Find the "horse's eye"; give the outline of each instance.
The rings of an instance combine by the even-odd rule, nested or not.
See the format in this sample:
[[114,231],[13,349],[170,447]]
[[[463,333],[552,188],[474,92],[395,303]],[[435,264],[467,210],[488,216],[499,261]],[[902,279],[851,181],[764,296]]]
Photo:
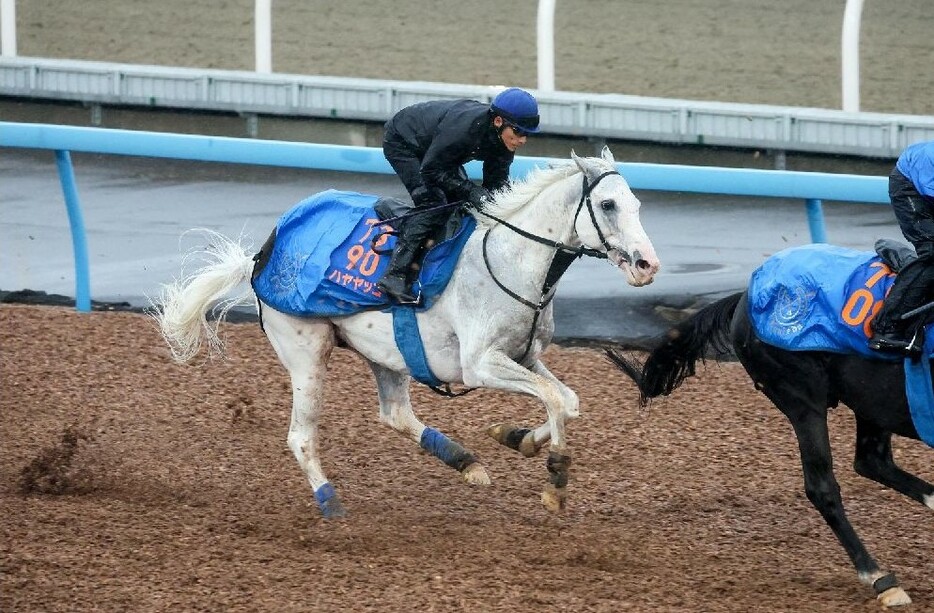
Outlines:
[[616,204],[614,200],[605,200],[600,203],[600,205],[603,211],[610,211],[615,210]]

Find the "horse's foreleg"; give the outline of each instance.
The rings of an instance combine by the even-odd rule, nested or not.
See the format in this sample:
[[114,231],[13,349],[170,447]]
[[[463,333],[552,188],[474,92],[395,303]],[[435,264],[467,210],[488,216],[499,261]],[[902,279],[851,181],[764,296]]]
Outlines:
[[[543,446],[550,441],[552,429],[548,421],[535,428],[526,428],[507,423],[496,424],[487,429],[487,433],[498,442],[529,457],[537,455]],[[566,418],[570,419],[579,417],[579,401],[576,393],[555,377],[541,362],[537,361],[531,370],[551,380],[560,389],[565,401],[566,413]]]
[[508,425],[493,426],[488,432],[503,444],[519,450],[525,455],[533,455],[550,439],[550,449],[547,465],[549,473],[549,482],[542,495],[542,503],[551,511],[558,511],[564,508],[566,501],[566,490],[571,459],[566,450],[565,431],[566,419],[578,416],[578,399],[576,394],[556,378],[539,361],[530,369],[525,368],[502,353],[488,352],[464,368],[464,384],[473,387],[486,387],[526,393],[538,397],[545,406],[548,417],[547,424],[526,432]]
[[847,518],[843,505],[839,487],[833,473],[832,459],[825,411],[808,411],[790,415],[799,445],[805,481],[806,495],[833,531],[851,559],[857,571],[860,581],[874,589],[880,602],[886,607],[908,604],[912,601],[897,582],[894,573],[883,571],[866,549]]
[[855,471],[860,475],[889,487],[934,510],[934,486],[902,469],[894,462],[891,444],[891,433],[882,431],[876,426],[857,416],[857,438],[854,465]]
[[476,457],[459,443],[451,439],[436,429],[425,426],[417,417],[412,409],[409,394],[409,377],[381,366],[373,362],[369,362],[377,382],[380,410],[380,421],[417,443],[424,449],[442,460],[445,464],[461,473],[467,483],[478,485],[489,485],[491,481],[485,468],[477,461]]
[[[546,463],[549,474],[549,483],[542,495],[543,504],[550,510],[555,511],[565,507],[567,494],[566,486],[569,478],[570,456],[563,451],[556,451],[553,444]],[[544,365],[541,361],[536,361],[531,370],[550,381],[556,386],[563,398],[563,403],[557,421],[563,435],[567,420],[579,418],[579,400],[577,394],[554,376]],[[537,434],[539,429],[535,429],[533,436]]]
[[289,372],[292,384],[293,402],[288,438],[288,443],[313,490],[323,516],[327,519],[343,517],[347,514],[334,489],[323,472],[317,451],[318,422],[323,402],[323,394],[327,363],[335,342],[334,330],[329,322],[297,319],[267,308],[263,310],[265,331],[280,360]]

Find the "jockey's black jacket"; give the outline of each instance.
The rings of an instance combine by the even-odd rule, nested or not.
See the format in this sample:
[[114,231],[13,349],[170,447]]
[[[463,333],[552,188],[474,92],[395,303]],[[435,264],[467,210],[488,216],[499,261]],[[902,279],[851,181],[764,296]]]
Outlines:
[[493,123],[489,105],[473,100],[423,102],[402,109],[385,124],[384,152],[391,163],[409,157],[419,160],[420,177],[400,176],[412,194],[420,183],[437,196],[437,190],[442,191],[448,201],[467,200],[473,183],[465,176],[462,166],[472,160],[483,160],[483,187],[490,191],[500,189],[508,183],[508,171],[515,155],[504,146]]

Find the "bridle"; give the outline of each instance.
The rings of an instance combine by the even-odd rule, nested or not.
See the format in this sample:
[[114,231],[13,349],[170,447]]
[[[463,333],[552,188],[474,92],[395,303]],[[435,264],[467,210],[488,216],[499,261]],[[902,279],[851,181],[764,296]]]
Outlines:
[[[556,241],[551,240],[526,231],[482,210],[476,210],[482,215],[497,222],[523,237],[533,241],[550,247],[555,251],[541,289],[539,298],[537,303],[522,297],[510,289],[497,278],[493,271],[489,260],[487,243],[493,227],[488,228],[483,238],[482,247],[483,258],[488,272],[498,287],[509,296],[534,311],[534,315],[528,340],[524,352],[517,362],[521,364],[530,352],[538,319],[541,313],[554,297],[554,287],[574,260],[584,256],[607,259],[607,252],[612,249],[597,222],[591,197],[592,190],[605,178],[612,175],[619,175],[618,171],[612,170],[598,176],[588,184],[586,173],[582,173],[583,183],[581,197],[575,213],[573,227],[575,231],[580,214],[586,204],[590,218],[605,252],[585,246],[575,247]],[[627,253],[622,252],[626,259],[631,258]]]

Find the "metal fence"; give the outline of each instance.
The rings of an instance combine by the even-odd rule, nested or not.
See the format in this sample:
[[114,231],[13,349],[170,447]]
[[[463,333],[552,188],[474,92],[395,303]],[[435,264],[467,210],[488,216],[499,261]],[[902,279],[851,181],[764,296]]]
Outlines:
[[[383,121],[405,106],[424,100],[470,98],[488,102],[498,92],[498,88],[469,85],[212,70],[68,60],[16,57],[0,59],[0,97],[74,101],[104,105],[220,111],[256,115],[300,116],[371,121]],[[695,101],[579,92],[534,92],[539,100],[543,131],[548,134],[648,141],[671,144],[695,144],[861,156],[895,159],[907,145],[923,140],[934,140],[934,116],[857,113],[825,109]]]

